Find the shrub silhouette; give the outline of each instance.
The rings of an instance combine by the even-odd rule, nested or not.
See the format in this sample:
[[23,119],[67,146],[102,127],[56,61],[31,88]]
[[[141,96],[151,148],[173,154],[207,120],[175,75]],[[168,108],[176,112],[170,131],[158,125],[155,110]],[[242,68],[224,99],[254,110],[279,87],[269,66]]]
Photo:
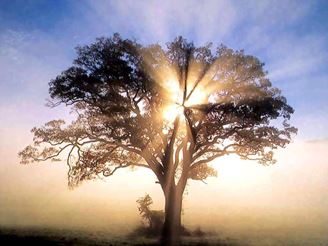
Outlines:
[[161,231],[164,221],[164,214],[163,210],[153,210],[149,207],[153,204],[153,201],[149,194],[147,194],[143,197],[141,197],[136,201],[138,204],[138,209],[146,225],[144,229],[145,229],[146,234],[151,235],[159,235]]

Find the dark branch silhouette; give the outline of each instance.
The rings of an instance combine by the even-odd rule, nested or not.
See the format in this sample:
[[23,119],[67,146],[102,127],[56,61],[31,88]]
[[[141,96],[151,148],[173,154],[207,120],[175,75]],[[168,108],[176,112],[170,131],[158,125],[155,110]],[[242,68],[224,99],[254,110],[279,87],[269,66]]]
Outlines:
[[[85,180],[112,176],[118,169],[130,167],[142,167],[150,169],[154,174],[164,193],[165,199],[165,219],[162,235],[163,244],[170,245],[178,239],[181,226],[181,216],[182,198],[188,179],[203,181],[210,176],[216,176],[216,171],[210,166],[210,162],[217,158],[225,155],[234,154],[245,160],[256,160],[261,164],[266,165],[276,163],[272,151],[279,147],[284,147],[291,141],[291,135],[298,131],[288,123],[293,110],[287,103],[279,90],[271,85],[261,62],[254,56],[247,55],[242,51],[235,51],[222,45],[216,48],[214,52],[211,44],[199,48],[179,37],[165,47],[158,45],[143,46],[135,41],[121,38],[117,33],[110,38],[99,38],[93,44],[77,48],[77,56],[72,67],[64,71],[49,83],[51,100],[51,106],[62,104],[72,107],[77,115],[76,120],[68,124],[61,120],[53,120],[38,128],[32,128],[34,144],[27,147],[19,153],[23,164],[38,161],[65,159],[68,166],[68,183],[70,187],[75,187]],[[171,119],[163,117],[168,113]]]

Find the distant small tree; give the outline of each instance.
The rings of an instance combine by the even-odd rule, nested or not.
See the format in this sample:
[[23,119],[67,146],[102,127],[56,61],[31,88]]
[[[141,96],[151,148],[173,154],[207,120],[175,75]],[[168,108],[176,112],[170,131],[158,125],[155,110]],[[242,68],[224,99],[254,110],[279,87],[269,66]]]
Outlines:
[[77,119],[68,125],[62,120],[53,120],[41,127],[32,129],[34,145],[27,146],[20,154],[23,165],[34,161],[57,160],[64,155],[68,166],[68,183],[70,187],[75,187],[85,180],[111,176],[119,169],[130,167],[142,167],[151,170],[154,174],[163,191],[165,199],[165,219],[161,237],[163,245],[170,245],[178,240],[181,228],[181,218],[182,198],[188,179],[203,180],[211,176],[216,176],[216,170],[210,166],[210,162],[225,155],[234,154],[245,160],[256,160],[263,165],[274,164],[273,149],[287,146],[296,130],[288,122],[293,111],[279,90],[271,85],[261,62],[254,56],[247,55],[242,51],[235,51],[222,45],[213,50],[211,43],[198,48],[180,36],[163,48],[159,44],[144,46],[133,40],[123,39],[117,33],[110,38],[100,38],[93,44],[77,48],[78,55],[72,66],[50,81],[50,94],[53,106],[64,104],[71,107],[77,114]]
[[138,209],[142,217],[146,222],[148,225],[150,231],[154,234],[158,234],[161,230],[163,225],[164,219],[164,214],[163,210],[153,210],[149,207],[153,204],[153,200],[147,193],[144,197],[140,197],[137,201],[138,205]]

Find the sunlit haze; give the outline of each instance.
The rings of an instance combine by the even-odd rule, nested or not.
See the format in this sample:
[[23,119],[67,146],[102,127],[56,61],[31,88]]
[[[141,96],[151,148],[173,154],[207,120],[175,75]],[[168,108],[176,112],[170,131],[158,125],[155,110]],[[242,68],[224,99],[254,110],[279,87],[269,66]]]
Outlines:
[[[133,230],[142,221],[135,200],[149,193],[154,202],[152,209],[163,210],[164,197],[155,175],[149,170],[140,168],[120,170],[108,178],[86,182],[72,190],[68,189],[67,182],[68,167],[65,162],[43,162],[27,165],[19,164],[18,152],[32,142],[31,129],[53,119],[63,119],[68,123],[77,118],[71,108],[62,105],[52,108],[45,106],[49,97],[49,81],[71,66],[76,55],[75,46],[93,43],[97,37],[107,37],[118,31],[124,38],[134,39],[145,46],[156,43],[162,45],[180,35],[194,42],[196,46],[212,43],[216,47],[222,43],[235,50],[244,50],[245,54],[254,55],[261,61],[273,86],[280,89],[290,105],[296,110],[290,121],[299,131],[287,147],[274,150],[277,161],[274,165],[264,166],[250,160],[242,160],[235,155],[230,155],[214,160],[210,164],[219,174],[202,182],[192,180],[188,183],[183,198],[183,223],[189,228],[198,228],[215,233],[225,238],[231,238],[249,245],[328,245],[328,164],[327,160],[328,138],[328,7],[327,1],[186,1],[105,1],[99,0],[65,1],[15,1],[5,0],[0,3],[0,209],[0,227],[33,227],[96,231],[103,231],[112,235],[122,235]],[[163,119],[172,124],[177,117],[184,120],[184,108],[221,100],[211,93],[220,88],[210,82],[210,72],[194,85],[201,65],[191,61],[187,84],[186,100],[183,102],[183,86],[174,67],[162,66],[166,68],[148,72],[163,90],[165,100],[161,111]],[[151,64],[151,60],[145,56],[145,62]]]

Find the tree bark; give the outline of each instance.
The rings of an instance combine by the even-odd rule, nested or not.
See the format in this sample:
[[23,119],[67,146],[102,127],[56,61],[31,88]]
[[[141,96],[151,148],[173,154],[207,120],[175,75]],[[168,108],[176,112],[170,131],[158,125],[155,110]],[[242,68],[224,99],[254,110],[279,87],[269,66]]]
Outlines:
[[165,219],[162,231],[161,240],[161,245],[166,246],[170,246],[175,245],[180,243],[180,238],[182,230],[181,229],[181,220],[182,202],[182,198],[183,190],[179,189],[173,184],[170,188],[165,195]]
[[163,228],[162,227],[161,244],[163,246],[170,246],[178,244],[180,240],[181,230],[181,221],[182,199],[183,192],[185,186],[175,185],[175,172],[173,156],[174,150],[174,144],[178,128],[179,121],[179,117],[177,117],[174,123],[174,127],[171,139],[165,150],[165,154],[163,163],[164,169],[164,181],[161,185],[164,192],[165,200],[165,218]]

